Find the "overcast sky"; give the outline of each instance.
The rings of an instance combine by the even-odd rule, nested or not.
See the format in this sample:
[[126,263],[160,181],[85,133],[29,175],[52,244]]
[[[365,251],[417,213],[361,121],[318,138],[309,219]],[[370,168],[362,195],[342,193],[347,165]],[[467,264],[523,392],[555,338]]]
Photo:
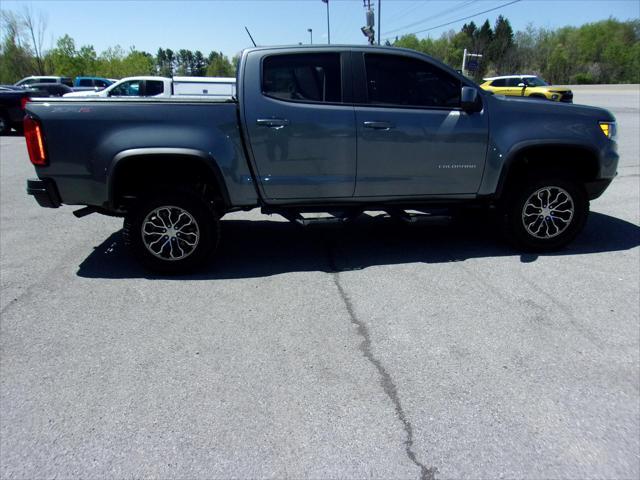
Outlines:
[[[1,0],[0,8],[18,11],[28,4],[48,18],[47,47],[58,37],[69,33],[76,41],[77,46],[92,44],[98,52],[117,44],[127,48],[132,46],[155,54],[158,48],[201,50],[205,54],[212,50],[219,50],[230,56],[251,45],[244,29],[246,24],[259,45],[294,44],[311,41],[307,28],[313,29],[313,43],[327,43],[326,5],[320,0],[195,0],[171,1],[167,0],[53,1],[31,1]],[[511,21],[514,30],[523,29],[530,23],[537,27],[553,28],[566,25],[579,25],[612,17],[622,20],[638,18],[640,14],[640,0],[522,0],[484,14],[479,12],[508,4],[510,0],[454,0],[442,1],[420,0],[382,0],[382,39],[393,39],[397,35],[431,29],[417,35],[437,37],[449,29],[459,30],[463,23],[473,20],[479,24],[487,18],[493,23],[500,13]],[[365,13],[362,0],[330,0],[331,43],[365,44],[360,28],[364,23]],[[378,0],[370,0],[377,10]],[[454,21],[468,15],[472,18]],[[453,21],[450,25],[434,28]]]

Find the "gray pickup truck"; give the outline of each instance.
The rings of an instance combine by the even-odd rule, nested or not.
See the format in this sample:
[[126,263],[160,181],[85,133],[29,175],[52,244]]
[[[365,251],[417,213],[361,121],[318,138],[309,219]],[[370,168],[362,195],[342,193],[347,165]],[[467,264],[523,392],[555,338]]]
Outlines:
[[381,210],[400,215],[407,210],[428,211],[481,205],[495,208],[508,236],[522,249],[555,250],[572,241],[586,223],[590,200],[600,196],[617,173],[616,118],[600,108],[492,95],[435,59],[410,50],[388,47],[339,46],[249,48],[243,52],[238,70],[237,99],[217,100],[190,98],[148,99],[69,99],[29,102],[24,127],[30,157],[39,178],[27,181],[27,190],[42,206],[85,205],[75,215],[97,212],[124,217],[124,237],[137,258],[150,268],[173,274],[199,266],[215,248],[219,239],[219,220],[228,212],[257,208],[301,222],[306,212],[329,212],[338,219],[349,220],[366,210]]

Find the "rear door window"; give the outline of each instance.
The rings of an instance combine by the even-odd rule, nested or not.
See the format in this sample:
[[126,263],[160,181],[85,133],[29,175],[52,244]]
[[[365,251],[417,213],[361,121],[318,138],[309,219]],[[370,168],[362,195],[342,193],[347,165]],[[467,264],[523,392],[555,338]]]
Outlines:
[[269,96],[284,100],[335,103],[342,102],[340,53],[326,53],[308,54],[273,55],[265,58],[263,64],[262,87],[263,94]]
[[456,108],[460,106],[460,98],[461,84],[459,80],[445,71],[427,62],[421,60],[403,56],[383,54],[365,54],[366,80],[368,99],[368,103],[378,105],[424,107]]
[[93,83],[91,79],[81,79],[78,86],[81,87],[92,87],[93,85]]
[[163,93],[164,89],[164,82],[160,81],[152,80],[147,80],[145,86],[145,96],[155,96]]

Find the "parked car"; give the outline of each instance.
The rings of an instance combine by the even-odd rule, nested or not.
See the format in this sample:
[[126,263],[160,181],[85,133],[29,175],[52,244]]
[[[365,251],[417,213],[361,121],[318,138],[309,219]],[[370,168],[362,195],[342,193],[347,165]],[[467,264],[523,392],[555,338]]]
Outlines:
[[230,97],[235,94],[235,78],[217,77],[178,77],[170,78],[149,76],[125,78],[98,92],[93,91],[68,93],[65,97],[170,97],[174,95],[186,96],[190,95],[220,97]]
[[100,77],[76,77],[73,84],[73,88],[84,88],[97,90],[101,90],[109,86],[114,82],[108,79]]
[[73,83],[71,78],[67,77],[53,76],[30,76],[24,78],[14,84],[17,86],[27,87],[35,83],[60,83],[68,86],[73,88]]
[[28,104],[24,130],[30,159],[39,178],[28,180],[27,190],[41,206],[83,205],[76,216],[96,212],[124,217],[124,238],[134,254],[146,267],[172,274],[201,266],[219,242],[220,220],[226,213],[260,207],[264,213],[278,213],[288,219],[305,225],[305,212],[327,212],[346,222],[366,210],[384,210],[404,220],[412,210],[427,212],[445,207],[493,206],[509,238],[522,249],[544,251],[562,248],[576,237],[588,219],[589,201],[600,196],[615,176],[618,162],[615,117],[605,109],[579,105],[564,105],[489,94],[444,64],[424,54],[402,48],[358,46],[257,47],[243,52],[239,63],[238,98],[176,97],[152,99],[56,99]]
[[481,87],[486,90],[496,94],[514,96],[522,96],[534,99],[544,99],[561,102],[569,103],[573,103],[573,94],[571,90],[566,88],[553,87],[537,76],[531,75],[512,75],[506,76],[484,78]]
[[64,84],[54,83],[34,83],[29,86],[29,90],[33,90],[32,97],[61,97],[64,95],[73,91],[71,88]]

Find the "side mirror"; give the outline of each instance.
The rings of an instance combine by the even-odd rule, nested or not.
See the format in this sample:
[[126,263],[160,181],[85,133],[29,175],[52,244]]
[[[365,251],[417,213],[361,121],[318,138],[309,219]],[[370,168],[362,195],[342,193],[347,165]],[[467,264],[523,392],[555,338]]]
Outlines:
[[463,86],[461,90],[461,107],[464,111],[469,112],[479,112],[482,108],[482,103],[480,97],[476,88],[471,87],[467,86]]

